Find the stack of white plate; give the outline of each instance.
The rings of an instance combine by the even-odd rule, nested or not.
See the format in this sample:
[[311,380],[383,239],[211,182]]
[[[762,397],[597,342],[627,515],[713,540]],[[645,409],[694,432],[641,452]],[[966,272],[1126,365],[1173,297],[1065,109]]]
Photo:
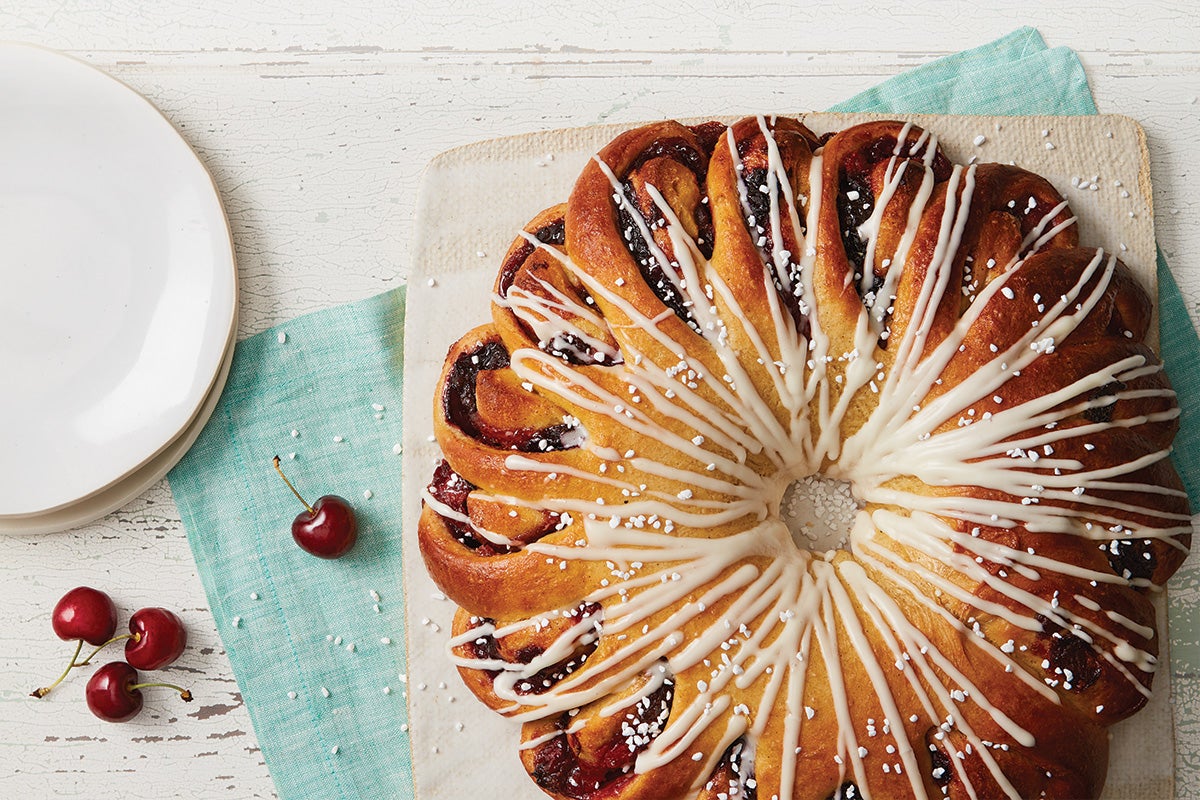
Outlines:
[[30,45],[0,44],[0,533],[31,533],[61,530],[86,523],[120,507],[160,479],[187,451],[212,413],[225,382],[233,352],[237,307],[236,270],[228,226],[212,178],[174,128],[150,103],[129,88],[78,60]]

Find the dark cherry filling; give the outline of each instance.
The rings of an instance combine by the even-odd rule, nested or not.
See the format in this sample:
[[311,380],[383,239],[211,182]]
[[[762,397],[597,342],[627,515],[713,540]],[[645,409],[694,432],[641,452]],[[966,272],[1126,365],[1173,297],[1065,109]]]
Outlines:
[[[564,732],[572,723],[571,714],[563,714],[557,724],[561,733],[539,746],[535,753],[532,775],[535,782],[546,791],[576,800],[588,800],[603,789],[609,797],[634,778],[632,770],[638,754],[646,748],[661,730],[669,716],[673,697],[673,680],[667,679],[659,688],[624,712],[623,731],[599,749],[587,754],[588,760],[582,760],[577,735]],[[636,733],[644,725],[648,726],[645,733]]]
[[435,470],[433,477],[428,489],[435,499],[464,515],[468,514],[467,501],[470,493],[478,488],[453,470],[447,461],[443,459]]
[[511,252],[501,265],[500,276],[498,284],[498,291],[500,295],[507,296],[508,291],[512,286],[518,272],[527,259],[533,254],[535,246],[525,241],[521,246]]
[[509,366],[509,355],[500,341],[490,341],[481,345],[471,352],[459,354],[449,376],[448,383],[443,401],[447,419],[471,435],[479,439],[479,432],[476,422],[477,412],[476,388],[478,376],[481,371],[500,369]]
[[[770,228],[771,210],[771,195],[760,188],[768,185],[767,168],[757,167],[746,171],[744,177],[746,188],[746,203],[755,223],[749,231],[770,274],[778,296],[790,314],[801,335],[807,337],[810,332],[810,323],[801,309],[801,300],[799,296],[799,268],[789,260],[788,268],[792,270],[791,283],[796,290],[786,291],[774,259],[774,231]],[[802,219],[801,234],[805,232]]]
[[931,745],[929,746],[931,757],[931,776],[935,783],[943,787],[950,782],[953,776],[952,765],[952,760],[939,748]]
[[716,790],[718,797],[730,800],[756,800],[757,796],[756,784],[753,780],[753,763],[744,760],[745,740],[740,738],[728,747],[714,771],[713,776],[704,786],[707,791]]
[[1142,579],[1150,579],[1157,567],[1157,560],[1152,548],[1152,541],[1148,539],[1140,540],[1114,540],[1105,545],[1105,552],[1111,567],[1115,573],[1129,580]]
[[715,230],[711,212],[708,204],[702,200],[695,208],[693,212],[698,231],[696,244],[705,258],[711,258],[715,241]]
[[1051,643],[1050,659],[1052,667],[1062,671],[1065,681],[1069,681],[1069,688],[1064,681],[1064,688],[1080,691],[1088,689],[1098,681],[1102,673],[1100,661],[1091,644],[1073,636],[1065,636],[1056,639]]
[[560,218],[538,229],[534,235],[542,243],[560,246],[565,245],[565,220]]
[[[478,488],[453,470],[447,461],[443,459],[436,469],[427,490],[437,500],[463,515],[468,515],[467,500],[470,493]],[[516,550],[512,547],[498,544],[476,536],[470,526],[458,520],[443,516],[442,518],[456,540],[477,554],[483,556],[512,553]]]
[[[514,686],[518,695],[542,694],[581,667],[598,645],[598,637],[589,643],[580,645],[566,659],[542,669],[532,677],[520,681]],[[510,660],[500,652],[500,644],[491,634],[474,639],[468,646],[473,658],[483,660]],[[580,605],[562,618],[568,627],[572,627],[581,621],[587,619],[592,620],[597,632],[600,628],[602,607],[596,603],[589,602]],[[533,644],[519,649],[515,654],[515,663],[527,664],[544,653],[544,648]],[[496,620],[481,618],[478,625],[494,624]],[[494,679],[501,673],[497,670],[486,670],[487,674]]]
[[689,127],[700,143],[702,149],[706,155],[710,156],[716,145],[725,134],[727,127],[724,123],[714,121],[704,123]]
[[[847,259],[853,269],[856,285],[861,295],[867,244],[858,233],[859,228],[873,213],[876,199],[868,178],[877,164],[896,158],[898,162],[923,160],[925,143],[917,154],[911,152],[917,140],[910,134],[896,155],[897,138],[893,136],[882,137],[845,156],[839,175],[837,207],[843,244]],[[938,149],[930,165],[936,183],[948,180],[953,168],[949,159]],[[878,276],[874,276],[870,292],[877,292],[883,280]],[[820,138],[822,146],[831,138],[827,135]],[[881,344],[886,346],[886,339]]]
[[[539,343],[540,349],[558,357],[573,365],[580,366],[604,363],[596,359],[596,354],[592,347],[571,333],[562,332],[552,341]],[[533,243],[525,242],[508,256],[501,267],[498,290],[502,296],[506,296],[512,287],[521,268],[535,251]],[[565,220],[560,218],[538,229],[534,234],[535,238],[545,244],[561,246],[565,245]],[[537,338],[524,322],[519,322],[523,332],[531,339]]]
[[688,142],[682,138],[676,137],[655,140],[636,157],[628,169],[629,173],[635,172],[648,162],[658,158],[665,157],[678,161],[695,174],[699,185],[704,186],[708,162],[707,153],[702,153],[698,151]]
[[472,352],[460,354],[456,360],[449,376],[443,401],[446,418],[474,439],[493,447],[509,449],[521,452],[548,452],[568,449],[562,438],[571,429],[565,422],[539,429],[527,428],[501,432],[481,429],[476,396],[477,381],[480,372],[505,368],[509,365],[509,355],[500,341],[491,341],[483,344]]
[[826,800],[862,800],[863,796],[856,784],[849,782],[845,782]]
[[771,203],[771,195],[760,187],[768,186],[767,169],[760,167],[756,167],[745,171],[743,179],[746,187],[746,203],[749,207],[750,213],[754,215],[756,224],[762,228],[761,235],[766,238],[766,244],[759,248],[762,253],[769,254],[772,249],[773,233],[767,225],[770,221]]
[[[853,268],[857,286],[862,286],[858,282],[863,273],[867,248],[867,242],[861,238],[858,232],[860,226],[869,219],[874,209],[874,195],[866,179],[865,174],[856,175],[848,172],[843,172],[839,187],[838,202],[840,228],[847,258]],[[850,195],[856,192],[857,196],[851,201]]]
[[[520,268],[535,250],[535,245],[526,241],[506,258],[501,267],[499,283],[499,293],[505,296],[511,287]],[[538,229],[534,234],[535,238],[545,244],[561,246],[565,245],[565,220],[560,218]]]
[[1068,633],[1039,614],[1036,618],[1043,624],[1043,636],[1049,635],[1050,641],[1046,672],[1062,682],[1062,687],[1069,691],[1083,691],[1094,685],[1102,675],[1102,667],[1100,658],[1092,644]]
[[[697,331],[699,327],[681,295],[674,284],[667,276],[660,262],[652,253],[649,243],[629,210],[631,207],[640,209],[633,183],[627,180],[623,184],[623,190],[627,203],[618,209],[620,232],[628,249],[636,262],[644,281],[666,306],[672,310],[681,320]],[[642,217],[646,225],[652,227],[660,223],[661,217],[657,220],[645,219],[644,213]]]
[[[610,360],[603,358],[597,358],[598,354],[589,344],[573,333],[569,332],[558,332],[551,341],[539,342],[539,348],[544,351],[562,359],[568,363],[577,366],[591,366],[599,364],[610,366],[623,363],[623,359],[619,353],[616,357]],[[560,437],[565,431],[565,425],[563,430],[558,433]]]
[[[626,202],[618,210],[619,231],[636,263],[647,286],[684,322],[699,332],[699,327],[672,281],[667,278],[664,268],[654,256],[629,208],[636,208],[644,223],[653,230],[665,222],[657,209],[653,218],[648,217],[646,209],[640,203],[632,181],[627,178],[622,183],[622,189]],[[672,137],[656,140],[643,150],[628,168],[627,174],[632,174],[652,160],[665,157],[677,161],[693,173],[702,192],[705,185],[709,157],[725,126],[714,122],[690,128],[700,141],[701,151],[682,138]],[[711,213],[703,199],[693,211],[698,227],[699,247],[706,258],[711,256],[714,236]]]
[[[1107,423],[1113,421],[1116,402],[1114,398],[1114,401],[1105,405],[1089,408],[1084,411],[1084,417],[1091,422],[1100,423]],[[1128,386],[1123,382],[1115,380],[1094,389],[1087,398],[1092,401],[1107,397],[1114,397]]]
[[[852,266],[861,293],[861,282],[864,269],[867,244],[859,235],[858,229],[874,212],[875,197],[869,182],[869,176],[877,164],[896,158],[898,162],[921,159],[925,148],[924,143],[920,152],[915,154],[910,151],[917,140],[910,135],[900,149],[900,154],[895,153],[897,142],[896,136],[888,136],[877,139],[861,149],[846,156],[840,171],[837,202],[840,226],[847,258]],[[952,166],[947,157],[938,149],[930,165],[935,181],[939,183],[948,179],[952,171]],[[876,278],[871,291],[876,291],[880,279]]]

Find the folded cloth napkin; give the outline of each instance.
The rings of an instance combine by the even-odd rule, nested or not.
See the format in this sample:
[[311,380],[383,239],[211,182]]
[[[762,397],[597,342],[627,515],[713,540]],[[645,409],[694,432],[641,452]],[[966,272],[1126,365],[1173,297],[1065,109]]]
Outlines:
[[[404,698],[404,616],[398,578],[401,574],[399,464],[400,419],[404,294],[402,290],[303,317],[240,342],[221,403],[194,447],[169,477],[207,595],[277,790],[283,800],[412,797],[412,778]],[[1036,31],[1026,28],[985,46],[935,61],[892,79],[838,106],[835,110],[972,114],[1092,114],[1095,109],[1081,64],[1068,48],[1048,49]],[[358,546],[348,557],[328,563],[309,556],[293,545],[287,527],[300,507],[272,470],[271,457],[278,453],[302,493],[341,493],[355,503],[362,526]],[[1200,387],[1200,347],[1177,288],[1160,257],[1161,343],[1184,409]],[[1177,443],[1177,461],[1194,501],[1200,484],[1200,427],[1189,411]]]
[[[169,477],[207,597],[280,798],[411,798],[412,784],[405,695],[405,619],[401,585],[401,519],[400,464],[404,287],[363,301],[310,314],[239,342],[220,404],[195,444]],[[326,493],[344,496],[354,506],[359,524],[358,544],[338,560],[321,560],[297,548],[290,534],[291,519],[304,510],[275,472],[271,458],[278,453],[289,478],[310,503]]]

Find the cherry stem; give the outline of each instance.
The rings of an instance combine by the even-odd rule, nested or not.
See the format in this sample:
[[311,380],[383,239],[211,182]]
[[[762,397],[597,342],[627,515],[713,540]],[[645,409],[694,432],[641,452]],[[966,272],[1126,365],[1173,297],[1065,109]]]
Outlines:
[[277,454],[273,459],[273,463],[276,470],[285,483],[295,496],[305,507],[311,515],[315,516],[317,512],[303,498],[283,472],[280,466],[280,458]]
[[151,682],[145,683],[138,683],[130,685],[126,688],[131,692],[140,689],[154,687],[160,687],[172,689],[179,693],[181,699],[185,702],[191,702],[194,698],[189,690],[169,683]]
[[93,657],[101,650],[110,644],[119,641],[130,639],[134,640],[135,642],[140,641],[141,636],[140,633],[132,633],[115,636],[97,647],[82,661],[73,664],[74,667],[80,667],[88,665]]
[[77,647],[67,667],[59,677],[52,683],[48,686],[36,689],[35,691],[31,692],[30,696],[37,698],[42,698],[66,678],[72,668],[76,666],[75,661],[82,649],[83,639],[77,640]]

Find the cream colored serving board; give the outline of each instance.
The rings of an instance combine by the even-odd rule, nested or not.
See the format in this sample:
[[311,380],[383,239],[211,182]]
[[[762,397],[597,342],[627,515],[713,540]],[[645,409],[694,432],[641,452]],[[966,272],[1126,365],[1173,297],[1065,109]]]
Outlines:
[[[404,579],[408,613],[408,696],[417,800],[449,800],[500,796],[513,800],[541,800],[545,797],[525,774],[518,757],[519,726],[485,709],[462,685],[445,652],[454,605],[442,596],[425,572],[416,540],[421,493],[441,455],[431,436],[434,388],[449,346],[468,330],[490,320],[489,298],[499,263],[517,232],[541,209],[566,200],[575,178],[589,157],[626,126],[593,126],[484,141],[440,153],[427,167],[419,192],[405,336]],[[1079,222],[1081,243],[1117,251],[1153,295],[1156,290],[1153,221],[1148,159],[1142,127],[1126,117],[962,117],[818,113],[801,116],[817,134],[875,118],[909,119],[933,131],[952,161],[1012,162],[1047,177],[1070,202]],[[1144,711],[1114,729],[1106,800],[1156,800],[1173,796],[1174,751],[1166,636],[1161,636],[1162,658],[1153,698]],[[1165,596],[1158,601],[1160,628],[1165,629]]]

